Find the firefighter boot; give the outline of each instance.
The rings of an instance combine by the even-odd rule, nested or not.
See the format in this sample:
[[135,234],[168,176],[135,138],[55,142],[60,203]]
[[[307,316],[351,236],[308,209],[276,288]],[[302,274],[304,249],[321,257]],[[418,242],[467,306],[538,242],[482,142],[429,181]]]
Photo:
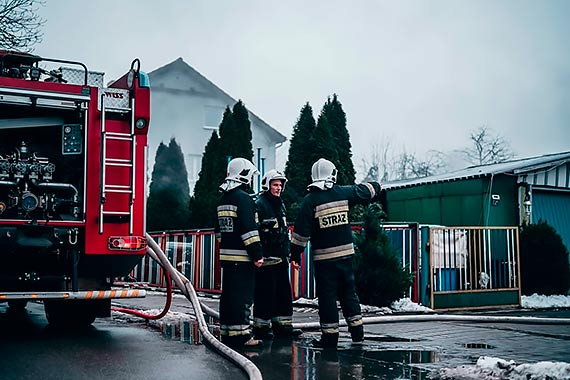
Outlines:
[[351,335],[352,340],[352,344],[357,345],[362,345],[364,340],[364,331],[362,323],[361,325],[352,327],[349,327],[349,331]]
[[315,348],[328,349],[337,349],[339,334],[337,333],[324,333],[321,335],[321,339],[313,341],[311,345]]
[[271,340],[274,338],[274,334],[269,326],[257,327],[253,326],[253,332],[255,339],[266,340]]

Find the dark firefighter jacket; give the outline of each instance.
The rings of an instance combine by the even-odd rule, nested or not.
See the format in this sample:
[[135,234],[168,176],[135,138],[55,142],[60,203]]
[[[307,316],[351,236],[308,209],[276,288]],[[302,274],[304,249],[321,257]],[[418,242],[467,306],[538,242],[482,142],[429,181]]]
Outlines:
[[245,262],[256,261],[262,258],[262,254],[254,202],[246,191],[241,186],[223,193],[217,208],[217,215],[218,221],[216,229],[216,233],[220,243],[220,262]]
[[268,191],[260,194],[256,201],[257,208],[260,227],[260,235],[263,251],[265,257],[277,257],[284,258],[289,255],[289,236],[286,219],[286,208],[280,197],[276,197]]
[[354,254],[351,226],[349,222],[349,206],[356,204],[366,204],[379,199],[381,187],[379,183],[371,182],[355,185],[342,186],[336,185],[329,189],[323,190],[313,188],[304,198],[294,228],[291,241],[291,260],[299,262],[300,257],[310,238],[313,261],[330,260],[349,256]]

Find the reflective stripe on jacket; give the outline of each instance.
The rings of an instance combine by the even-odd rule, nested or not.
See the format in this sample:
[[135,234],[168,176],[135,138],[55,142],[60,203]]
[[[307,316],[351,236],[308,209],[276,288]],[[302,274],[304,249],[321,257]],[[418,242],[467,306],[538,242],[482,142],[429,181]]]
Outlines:
[[217,209],[217,219],[216,234],[220,244],[220,260],[223,262],[241,262],[256,261],[262,258],[261,246],[257,224],[257,218],[255,210],[255,203],[242,187],[238,187],[222,194]]
[[349,220],[349,207],[355,204],[367,204],[378,199],[381,188],[379,183],[371,182],[355,185],[344,186],[336,185],[326,190],[314,189],[304,198],[295,224],[291,242],[291,259],[298,262],[302,252],[310,239],[314,261],[325,260],[330,260],[353,255],[354,251],[351,228]]

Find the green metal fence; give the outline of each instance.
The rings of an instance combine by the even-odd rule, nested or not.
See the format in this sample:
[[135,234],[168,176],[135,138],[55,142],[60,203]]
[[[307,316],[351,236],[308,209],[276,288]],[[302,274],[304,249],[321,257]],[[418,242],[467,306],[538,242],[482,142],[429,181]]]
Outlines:
[[447,309],[478,308],[494,306],[513,306],[520,305],[520,283],[518,231],[518,227],[429,227],[429,242],[428,247],[430,275],[428,286],[430,290],[430,304],[433,309]]

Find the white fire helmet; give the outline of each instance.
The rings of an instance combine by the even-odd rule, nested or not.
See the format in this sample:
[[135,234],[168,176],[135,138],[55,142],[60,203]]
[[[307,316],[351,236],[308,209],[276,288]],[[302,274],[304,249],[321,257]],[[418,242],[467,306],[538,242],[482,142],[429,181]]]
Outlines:
[[282,191],[284,190],[287,180],[283,172],[273,169],[271,169],[264,175],[261,181],[261,186],[262,192],[266,192],[269,191],[271,182],[273,180],[281,180],[282,182]]
[[244,158],[239,157],[233,159],[228,163],[227,168],[227,176],[224,181],[220,187],[221,191],[228,191],[238,187],[244,184],[251,186],[253,182],[254,175],[259,174],[257,168],[248,160]]
[[323,158],[321,158],[312,165],[311,173],[311,177],[313,182],[307,188],[315,187],[323,190],[332,188],[336,182],[337,178],[337,170],[334,164],[330,161]]

